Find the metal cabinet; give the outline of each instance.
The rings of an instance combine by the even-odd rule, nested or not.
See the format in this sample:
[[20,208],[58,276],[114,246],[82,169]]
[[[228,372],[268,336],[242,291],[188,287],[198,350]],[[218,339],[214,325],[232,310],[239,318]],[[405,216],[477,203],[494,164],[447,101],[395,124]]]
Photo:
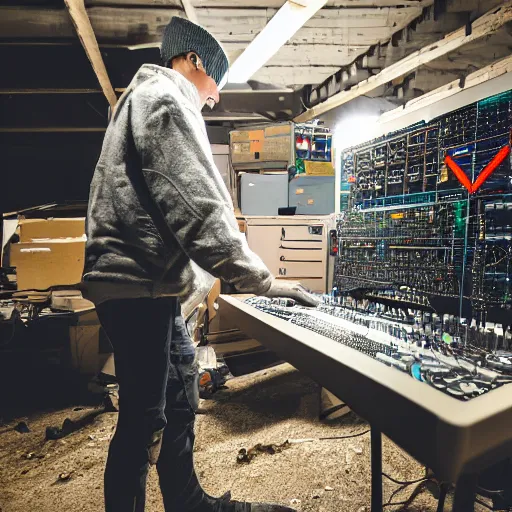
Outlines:
[[277,277],[283,279],[298,280],[305,286],[314,291],[324,293],[330,288],[329,279],[328,232],[334,221],[332,216],[305,216],[295,217],[277,216],[273,217],[247,216],[247,238],[249,246],[255,253],[259,255],[272,273]]

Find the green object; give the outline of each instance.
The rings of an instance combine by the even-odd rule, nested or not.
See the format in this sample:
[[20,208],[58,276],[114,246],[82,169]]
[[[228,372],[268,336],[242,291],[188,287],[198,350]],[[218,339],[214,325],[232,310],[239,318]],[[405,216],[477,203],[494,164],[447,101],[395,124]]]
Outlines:
[[502,103],[509,102],[512,98],[512,91],[506,91],[506,92],[498,94],[482,100],[478,102],[478,107],[483,107],[497,103]]
[[454,204],[454,210],[455,219],[454,224],[455,230],[454,228],[456,238],[464,238],[465,234],[465,210],[467,201],[459,201]]
[[305,174],[305,167],[303,159],[299,158],[296,158],[296,164],[295,164],[297,172],[296,174]]
[[451,335],[445,332],[442,335],[442,339],[445,343],[450,344],[453,342],[453,339]]

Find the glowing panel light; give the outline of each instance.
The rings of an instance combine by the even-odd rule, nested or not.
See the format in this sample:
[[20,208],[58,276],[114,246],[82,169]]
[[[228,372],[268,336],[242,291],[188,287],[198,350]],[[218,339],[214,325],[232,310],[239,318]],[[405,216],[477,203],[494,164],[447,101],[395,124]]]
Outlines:
[[264,28],[247,47],[230,68],[228,83],[245,83],[262,67],[268,62],[273,55],[314,15],[326,4],[328,0],[288,0],[272,18]]

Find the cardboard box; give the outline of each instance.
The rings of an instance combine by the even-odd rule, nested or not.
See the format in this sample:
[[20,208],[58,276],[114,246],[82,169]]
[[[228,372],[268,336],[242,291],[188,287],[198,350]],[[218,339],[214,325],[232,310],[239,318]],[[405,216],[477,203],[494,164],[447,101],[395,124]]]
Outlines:
[[292,124],[289,122],[274,125],[269,127],[261,126],[254,126],[247,130],[236,130],[230,132],[230,147],[231,161],[235,168],[237,164],[251,164],[267,162],[282,162],[284,167],[293,161],[292,148]]
[[78,238],[70,238],[52,239],[36,242],[21,242],[10,246],[10,261],[12,266],[16,267],[18,290],[45,290],[52,286],[59,285],[70,285],[79,283],[82,277],[85,255],[85,235]]
[[85,233],[85,218],[52,218],[48,219],[19,219],[19,230],[20,242],[30,242],[37,239],[75,238],[82,237]]
[[333,164],[330,162],[312,161],[304,160],[305,170],[307,175],[320,176],[334,176],[335,172]]

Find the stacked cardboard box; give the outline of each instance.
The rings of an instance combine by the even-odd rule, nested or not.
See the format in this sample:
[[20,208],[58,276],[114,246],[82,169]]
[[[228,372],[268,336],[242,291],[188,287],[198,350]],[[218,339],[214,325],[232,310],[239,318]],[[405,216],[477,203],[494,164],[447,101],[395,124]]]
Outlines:
[[80,282],[83,270],[85,247],[85,218],[39,219],[24,219],[20,218],[18,224],[19,242],[10,245],[10,265],[16,268],[18,290],[45,290],[52,286],[61,285],[72,285]]

